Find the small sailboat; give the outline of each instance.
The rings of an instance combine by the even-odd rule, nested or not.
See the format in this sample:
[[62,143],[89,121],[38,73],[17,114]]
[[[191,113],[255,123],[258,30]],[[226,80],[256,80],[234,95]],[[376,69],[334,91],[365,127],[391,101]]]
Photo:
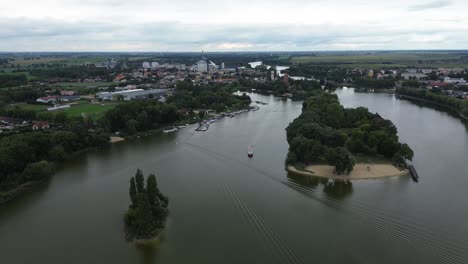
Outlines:
[[253,146],[251,146],[253,145],[249,146],[248,150],[248,154],[247,152],[249,158],[252,158],[253,156]]

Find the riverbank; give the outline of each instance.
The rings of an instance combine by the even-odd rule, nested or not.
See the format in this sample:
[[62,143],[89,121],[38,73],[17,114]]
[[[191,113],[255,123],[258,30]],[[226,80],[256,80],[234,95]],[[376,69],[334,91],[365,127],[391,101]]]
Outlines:
[[396,166],[388,164],[377,164],[363,163],[359,163],[354,166],[353,171],[348,175],[336,175],[334,172],[334,167],[327,165],[310,165],[303,168],[299,170],[296,166],[290,165],[286,166],[288,171],[299,175],[306,176],[312,176],[325,178],[332,179],[353,180],[366,179],[374,179],[392,177],[403,176],[408,175],[409,171],[405,169],[406,170],[399,170]]
[[48,178],[40,181],[32,181],[24,183],[13,189],[5,192],[0,192],[0,205],[5,204],[11,201],[20,197],[35,187],[46,182],[50,179]]
[[463,120],[464,120],[468,121],[468,116],[463,115],[463,113],[462,113],[456,109],[451,107],[450,106],[424,99],[416,97],[400,94],[396,93],[397,98],[401,98],[400,97],[405,99],[418,101],[428,103],[434,105],[440,106],[449,110],[453,111],[457,116]]

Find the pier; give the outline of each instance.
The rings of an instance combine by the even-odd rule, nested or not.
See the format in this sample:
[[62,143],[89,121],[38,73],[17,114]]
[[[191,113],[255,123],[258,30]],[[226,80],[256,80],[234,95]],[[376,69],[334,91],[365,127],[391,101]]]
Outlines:
[[409,165],[409,168],[411,176],[413,180],[413,181],[418,182],[419,180],[419,176],[416,170],[413,165]]

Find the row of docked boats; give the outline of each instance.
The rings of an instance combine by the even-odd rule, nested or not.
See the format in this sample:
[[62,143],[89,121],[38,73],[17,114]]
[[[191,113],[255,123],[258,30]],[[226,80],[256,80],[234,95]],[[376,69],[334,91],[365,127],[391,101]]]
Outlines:
[[179,126],[168,127],[170,128],[168,128],[163,130],[163,133],[171,133],[179,130],[184,128],[188,126],[188,124],[185,125]]
[[232,118],[239,114],[251,111],[251,109],[245,109],[243,110],[242,110],[214,115],[211,119],[200,122],[198,127],[194,130],[197,131],[207,131],[209,127],[209,125],[225,117],[230,117]]

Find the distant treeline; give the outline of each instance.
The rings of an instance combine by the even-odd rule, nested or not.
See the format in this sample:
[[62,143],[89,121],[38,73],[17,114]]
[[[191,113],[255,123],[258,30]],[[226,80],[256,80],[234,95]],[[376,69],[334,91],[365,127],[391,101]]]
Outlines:
[[297,162],[306,163],[327,163],[335,167],[337,174],[348,173],[353,169],[355,162],[353,155],[360,154],[385,157],[392,160],[394,164],[405,165],[407,160],[412,160],[413,152],[408,145],[399,143],[396,128],[391,121],[384,119],[377,114],[370,113],[367,108],[345,108],[340,105],[337,96],[320,91],[317,91],[303,102],[303,113],[287,127],[287,140],[290,146],[286,164],[293,164]]
[[303,76],[307,78],[314,78],[320,80],[324,80],[338,82],[340,83],[349,76],[346,69],[341,68],[331,65],[326,65],[304,64],[294,64],[286,71],[292,76]]
[[280,95],[285,93],[289,90],[288,89],[287,85],[283,82],[279,80],[274,81],[260,82],[252,80],[242,79],[240,79],[238,85],[238,89],[242,91],[244,91],[254,89],[259,93],[265,94],[269,94]]
[[17,102],[24,102],[32,100],[36,100],[39,97],[45,95],[45,94],[41,89],[34,87],[22,87],[20,88],[9,88],[1,89],[0,92],[0,101],[8,103]]
[[75,66],[71,67],[64,68],[46,69],[35,69],[29,70],[30,74],[40,79],[66,78],[73,79],[80,79],[93,78],[100,77],[107,81],[112,81],[115,70],[100,67],[99,68],[92,66]]
[[354,79],[354,84],[359,87],[377,89],[387,89],[394,88],[395,84],[395,80],[393,79],[376,79],[364,77],[359,77]]
[[25,84],[27,82],[27,78],[26,75],[22,74],[0,74],[0,88],[7,87],[11,87]]

